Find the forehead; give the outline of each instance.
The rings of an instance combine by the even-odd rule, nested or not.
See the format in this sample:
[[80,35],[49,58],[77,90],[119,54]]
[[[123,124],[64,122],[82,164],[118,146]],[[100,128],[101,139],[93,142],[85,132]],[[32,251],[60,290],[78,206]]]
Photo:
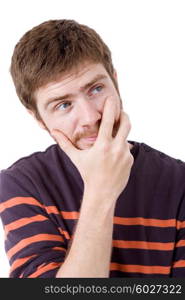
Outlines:
[[40,99],[45,98],[46,94],[48,96],[52,96],[55,94],[57,95],[58,91],[65,93],[68,92],[72,92],[73,89],[79,89],[84,85],[91,81],[95,76],[100,75],[106,75],[108,78],[108,74],[104,66],[100,63],[84,63],[79,65],[79,66],[67,73],[62,75],[55,81],[50,82],[44,86],[40,87],[35,93],[35,97],[36,99]]

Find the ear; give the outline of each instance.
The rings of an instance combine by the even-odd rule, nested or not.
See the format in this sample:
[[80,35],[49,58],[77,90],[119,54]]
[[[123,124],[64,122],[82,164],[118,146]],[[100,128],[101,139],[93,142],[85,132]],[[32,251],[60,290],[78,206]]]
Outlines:
[[113,75],[114,79],[117,86],[118,88],[118,79],[117,72],[114,68]]
[[28,109],[27,110],[27,111],[35,120],[42,129],[47,130],[46,126],[45,125],[42,120],[38,120],[35,115],[34,112]]

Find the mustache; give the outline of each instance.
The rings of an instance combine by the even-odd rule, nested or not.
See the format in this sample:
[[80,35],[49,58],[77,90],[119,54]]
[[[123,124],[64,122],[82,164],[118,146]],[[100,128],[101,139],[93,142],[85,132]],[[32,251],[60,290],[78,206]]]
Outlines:
[[73,143],[76,144],[78,140],[83,139],[81,138],[86,138],[86,137],[98,135],[99,129],[101,122],[101,120],[98,120],[96,124],[90,128],[91,127],[84,128],[84,130],[82,131],[77,132],[74,136],[72,140]]
[[82,138],[86,138],[86,137],[98,135],[98,132],[99,128],[95,129],[97,130],[93,129],[95,130],[87,130],[82,132],[78,132],[74,137],[73,139],[73,143],[75,143]]
[[[75,145],[77,142],[77,141],[83,138],[85,138],[91,136],[98,136],[99,129],[101,122],[102,121],[100,121],[97,127],[93,129],[87,129],[82,132],[78,132],[74,137],[72,141]],[[120,124],[120,120],[118,120],[118,121],[114,123],[112,132],[112,136],[115,137],[119,128]]]

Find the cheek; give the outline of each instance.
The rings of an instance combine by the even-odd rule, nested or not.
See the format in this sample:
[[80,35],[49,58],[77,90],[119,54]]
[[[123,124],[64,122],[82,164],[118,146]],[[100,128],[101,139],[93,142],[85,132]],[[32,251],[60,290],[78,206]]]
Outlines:
[[50,120],[48,120],[47,124],[46,124],[49,130],[50,131],[54,129],[57,129],[61,131],[62,131],[70,140],[73,134],[73,129],[72,122],[68,121],[70,120],[65,120],[65,118],[61,118],[61,117],[54,116],[53,118],[50,118]]

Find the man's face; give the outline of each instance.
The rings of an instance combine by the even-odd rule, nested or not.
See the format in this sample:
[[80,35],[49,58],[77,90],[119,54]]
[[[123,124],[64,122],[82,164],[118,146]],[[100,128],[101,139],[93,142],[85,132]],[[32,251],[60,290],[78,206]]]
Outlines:
[[77,148],[82,149],[86,149],[92,146],[97,136],[102,117],[103,109],[106,98],[113,95],[115,99],[116,110],[115,125],[119,119],[121,103],[120,98],[111,78],[102,64],[98,63],[93,63],[85,62],[87,63],[80,64],[77,70],[73,70],[67,74],[61,76],[59,80],[50,83],[40,88],[35,92],[35,96],[38,110],[43,122],[41,122],[49,132],[54,129],[58,129],[66,135]]

